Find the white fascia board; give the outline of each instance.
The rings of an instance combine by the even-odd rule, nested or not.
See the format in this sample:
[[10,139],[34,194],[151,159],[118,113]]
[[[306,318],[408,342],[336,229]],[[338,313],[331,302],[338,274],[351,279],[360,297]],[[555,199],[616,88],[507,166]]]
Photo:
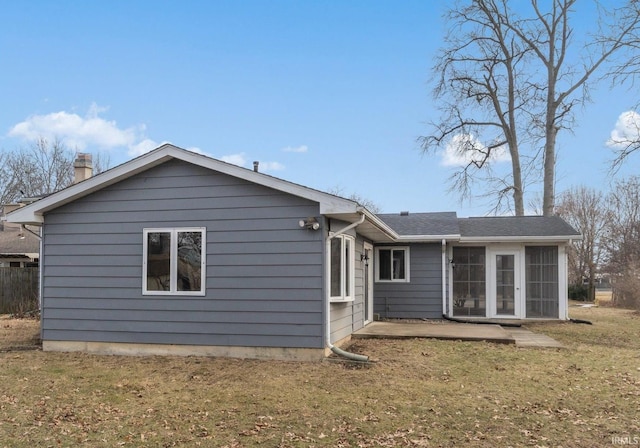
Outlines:
[[[362,219],[362,214],[366,218],[362,225],[372,227],[378,231],[386,240],[390,240],[390,242],[394,242],[397,240],[398,236],[396,232],[374,214],[364,207],[358,205],[355,210],[342,210],[337,212],[333,211],[324,213],[321,207],[321,213],[332,219],[337,219],[345,222],[354,223]],[[366,234],[371,232],[365,231]]]
[[374,214],[370,212],[364,207],[360,207],[360,211],[365,214],[366,218],[369,222],[391,238],[391,239],[396,240],[400,237],[395,230],[394,230],[378,217]]
[[43,217],[41,213],[36,213],[24,209],[28,206],[22,208],[10,213],[6,217],[6,221],[21,224],[38,226],[43,223]]
[[582,239],[582,235],[576,235],[566,236],[558,235],[556,236],[504,236],[482,237],[461,237],[459,241],[461,243],[491,243],[514,242],[518,242],[522,243],[533,242],[539,243],[548,242],[558,243],[559,242],[569,243],[569,242]]
[[345,202],[341,201],[340,198],[325,198],[319,197],[315,198],[312,196],[306,195],[304,196],[290,192],[292,194],[306,198],[319,203],[320,207],[319,212],[323,215],[329,215],[352,214],[357,213],[358,206],[357,203]]
[[450,234],[448,235],[402,235],[397,238],[397,242],[404,242],[427,243],[431,243],[436,242],[441,243],[443,239],[447,242],[457,242],[461,240],[461,235],[457,234]]

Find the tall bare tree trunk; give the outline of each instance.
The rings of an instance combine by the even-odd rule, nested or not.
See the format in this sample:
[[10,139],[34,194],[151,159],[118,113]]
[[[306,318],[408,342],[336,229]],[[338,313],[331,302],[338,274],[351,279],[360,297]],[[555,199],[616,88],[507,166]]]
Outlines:
[[555,146],[556,142],[557,128],[555,124],[555,111],[553,107],[553,99],[548,106],[544,153],[543,193],[543,216],[553,216],[555,207],[555,178],[556,156]]
[[[434,133],[421,139],[424,151],[435,151],[438,147],[454,153],[459,158],[459,168],[451,178],[454,190],[463,197],[490,195],[496,198],[495,212],[501,207],[503,200],[513,198],[513,209],[516,215],[524,215],[524,188],[533,183],[543,187],[543,216],[555,214],[556,144],[558,133],[573,126],[573,108],[587,102],[590,81],[600,69],[611,74],[611,64],[620,68],[619,76],[629,77],[638,66],[637,48],[640,41],[640,0],[625,1],[608,8],[599,8],[590,29],[580,37],[570,23],[578,4],[577,0],[531,0],[524,2],[505,0],[465,0],[452,6],[447,16],[451,25],[434,69],[437,81],[434,94],[443,112],[442,120],[433,124]],[[496,167],[499,153],[507,148],[511,157],[511,174]],[[623,53],[619,61],[612,60],[615,53]],[[543,159],[542,177],[539,169],[540,155]]]
[[517,216],[525,216],[524,203],[524,195],[522,173],[520,162],[520,159],[517,142],[513,146],[514,149],[511,153],[512,170],[513,180],[513,195],[515,214]]

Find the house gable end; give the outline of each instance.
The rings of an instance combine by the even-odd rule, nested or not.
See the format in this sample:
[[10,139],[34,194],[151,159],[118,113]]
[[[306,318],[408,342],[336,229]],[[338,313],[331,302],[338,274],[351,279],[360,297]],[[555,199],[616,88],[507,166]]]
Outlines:
[[157,149],[93,177],[48,196],[13,212],[7,217],[9,221],[25,224],[41,224],[43,220],[43,214],[49,211],[143,172],[172,159],[180,160],[267,187],[319,203],[321,214],[338,213],[354,213],[360,208],[359,204],[353,201],[296,184],[280,179],[185,150],[169,144],[165,144]]

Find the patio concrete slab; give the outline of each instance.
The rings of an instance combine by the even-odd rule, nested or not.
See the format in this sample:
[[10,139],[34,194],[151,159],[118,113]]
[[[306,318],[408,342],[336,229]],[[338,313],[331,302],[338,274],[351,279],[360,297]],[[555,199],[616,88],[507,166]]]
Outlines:
[[499,325],[485,325],[454,323],[425,323],[381,322],[373,322],[352,334],[352,338],[390,338],[394,339],[413,338],[430,338],[448,340],[477,341],[484,341],[508,344],[515,344],[515,338],[508,332]]
[[505,329],[515,340],[517,347],[543,348],[565,348],[562,344],[556,340],[546,335],[532,332],[532,331],[519,327],[521,328],[507,328]]
[[563,344],[543,334],[533,332],[523,327],[503,327],[499,325],[485,324],[475,324],[440,322],[395,322],[373,322],[352,334],[352,338],[389,338],[393,339],[414,338],[429,338],[445,340],[480,341],[508,344],[514,344],[519,347],[541,347],[562,348]]

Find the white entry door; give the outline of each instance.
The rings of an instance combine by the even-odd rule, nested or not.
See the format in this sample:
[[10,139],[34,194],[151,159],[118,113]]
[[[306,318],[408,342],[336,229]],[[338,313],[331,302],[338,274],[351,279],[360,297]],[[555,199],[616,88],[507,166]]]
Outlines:
[[364,323],[366,324],[373,321],[373,277],[374,273],[373,266],[373,246],[365,241],[363,251],[363,260],[364,264],[363,269],[364,273]]
[[489,297],[488,310],[492,317],[518,318],[522,318],[522,300],[520,262],[520,251],[514,250],[499,250],[490,252],[489,288],[488,295]]

